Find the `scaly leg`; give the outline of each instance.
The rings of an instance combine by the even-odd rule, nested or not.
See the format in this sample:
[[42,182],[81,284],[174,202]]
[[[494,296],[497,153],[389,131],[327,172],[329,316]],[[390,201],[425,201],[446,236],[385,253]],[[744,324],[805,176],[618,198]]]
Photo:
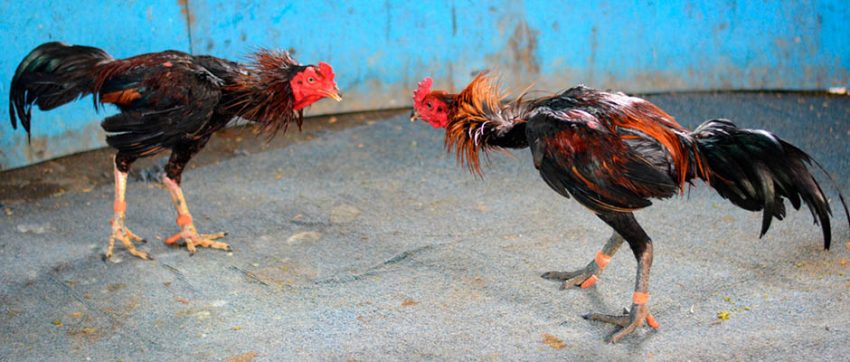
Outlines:
[[[109,259],[113,254],[114,245],[116,239],[121,241],[127,249],[130,254],[145,260],[149,260],[153,258],[146,252],[137,249],[133,242],[140,242],[145,243],[146,241],[128,229],[125,224],[126,214],[126,205],[125,196],[128,173],[119,168],[120,161],[117,156],[114,165],[115,190],[114,211],[114,216],[110,222],[112,225],[112,232],[109,240],[107,249],[104,255],[104,259]],[[130,163],[122,163],[122,167],[128,167]]]
[[205,247],[224,250],[231,251],[231,247],[227,243],[213,241],[225,237],[226,233],[222,232],[210,234],[199,234],[195,227],[181,188],[176,181],[166,176],[164,182],[170,194],[178,215],[176,222],[182,230],[165,240],[166,244],[175,244],[179,239],[183,239],[190,254],[194,254],[197,247]]
[[541,277],[551,280],[563,281],[560,289],[568,289],[577,286],[584,288],[588,288],[593,285],[598,281],[598,277],[603,271],[622,244],[624,240],[620,234],[615,231],[605,244],[601,251],[597,252],[595,258],[585,268],[569,272],[552,271],[542,274]]
[[179,145],[174,148],[165,169],[164,183],[170,194],[178,215],[176,223],[182,230],[165,240],[165,244],[173,244],[182,238],[191,256],[195,253],[197,247],[204,247],[232,251],[227,243],[213,241],[224,237],[227,233],[198,234],[180,185],[184,168],[193,155],[203,147],[209,139],[208,137],[197,141]]
[[634,218],[632,213],[618,213],[614,214],[600,214],[599,217],[614,228],[616,232],[623,236],[629,244],[637,260],[637,274],[631,309],[627,315],[609,315],[593,313],[584,316],[585,319],[617,324],[623,328],[611,335],[609,342],[614,344],[641,326],[645,323],[654,329],[658,329],[660,325],[650,313],[647,304],[649,300],[649,294],[648,290],[650,269],[653,257],[653,246],[651,240]]

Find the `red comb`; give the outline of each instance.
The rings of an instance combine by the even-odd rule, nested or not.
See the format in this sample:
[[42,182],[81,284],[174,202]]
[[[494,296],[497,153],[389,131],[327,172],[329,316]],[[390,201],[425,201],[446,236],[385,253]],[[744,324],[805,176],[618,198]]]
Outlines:
[[325,77],[332,79],[334,78],[334,75],[332,67],[328,64],[324,62],[319,62],[318,66],[319,70],[320,73]]
[[425,77],[422,81],[418,83],[418,88],[414,91],[413,96],[415,103],[419,103],[424,100],[424,99],[430,92],[433,81],[431,77]]

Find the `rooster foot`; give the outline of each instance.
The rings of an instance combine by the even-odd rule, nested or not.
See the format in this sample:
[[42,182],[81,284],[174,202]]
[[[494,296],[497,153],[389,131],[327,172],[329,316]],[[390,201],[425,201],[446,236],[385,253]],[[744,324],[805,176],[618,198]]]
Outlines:
[[552,271],[541,274],[542,278],[550,280],[562,281],[561,290],[568,289],[578,286],[584,289],[591,287],[597,282],[598,269],[595,264],[591,263],[591,264],[582,269],[570,272]]
[[144,260],[152,260],[153,258],[147,252],[139,250],[136,247],[135,242],[142,243],[148,242],[143,238],[134,233],[125,225],[123,217],[117,217],[110,222],[112,225],[112,232],[110,236],[107,249],[103,257],[104,261],[110,258],[113,254],[115,240],[120,240],[127,249],[130,254]]
[[599,321],[619,325],[620,329],[616,331],[608,338],[608,342],[612,344],[618,342],[624,337],[630,334],[645,323],[650,327],[656,330],[661,326],[650,313],[648,308],[644,303],[643,305],[633,304],[631,311],[624,309],[622,315],[611,315],[595,313],[584,315],[583,318],[587,320]]
[[184,243],[178,245],[185,246],[191,255],[194,255],[197,247],[203,247],[228,251],[232,251],[232,249],[227,243],[216,241],[215,240],[223,238],[228,234],[225,232],[221,232],[209,234],[199,234],[191,224],[179,232],[166,239],[165,243],[170,245],[175,244],[178,240],[183,239]]

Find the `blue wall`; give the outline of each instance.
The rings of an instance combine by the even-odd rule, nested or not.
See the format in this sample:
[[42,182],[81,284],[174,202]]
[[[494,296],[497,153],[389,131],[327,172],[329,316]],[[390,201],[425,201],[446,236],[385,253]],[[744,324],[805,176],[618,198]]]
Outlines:
[[[84,0],[60,4],[50,1],[0,2],[0,45],[4,50],[0,57],[0,115],[8,115],[8,85],[18,62],[28,51],[44,41],[55,40],[101,47],[117,57],[171,48],[238,59],[260,47],[293,49],[298,60],[308,64],[323,60],[333,64],[346,101],[340,103],[320,102],[307,113],[312,114],[408,106],[410,92],[420,78],[432,74],[438,87],[461,87],[475,71],[495,68],[502,74],[506,84],[516,90],[534,82],[538,89],[557,90],[576,83],[633,91],[740,89],[819,89],[850,84],[850,6],[846,0],[780,2],[758,1],[726,1],[648,2],[635,5],[632,1],[404,1],[254,1],[196,0],[107,2]],[[104,145],[98,123],[104,114],[95,114],[88,99],[49,113],[34,113],[32,147],[27,145],[22,131],[12,132],[7,120],[0,123],[0,170]]]

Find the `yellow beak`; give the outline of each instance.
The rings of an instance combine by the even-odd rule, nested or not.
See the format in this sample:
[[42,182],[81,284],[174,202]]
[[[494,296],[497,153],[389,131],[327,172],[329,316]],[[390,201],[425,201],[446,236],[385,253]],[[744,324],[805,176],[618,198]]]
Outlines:
[[414,122],[420,118],[420,115],[416,112],[415,108],[414,110],[412,110],[410,117],[410,121],[413,122]]
[[326,96],[337,101],[338,102],[342,101],[342,97],[341,96],[337,90],[333,90],[329,91],[325,91],[324,94]]

